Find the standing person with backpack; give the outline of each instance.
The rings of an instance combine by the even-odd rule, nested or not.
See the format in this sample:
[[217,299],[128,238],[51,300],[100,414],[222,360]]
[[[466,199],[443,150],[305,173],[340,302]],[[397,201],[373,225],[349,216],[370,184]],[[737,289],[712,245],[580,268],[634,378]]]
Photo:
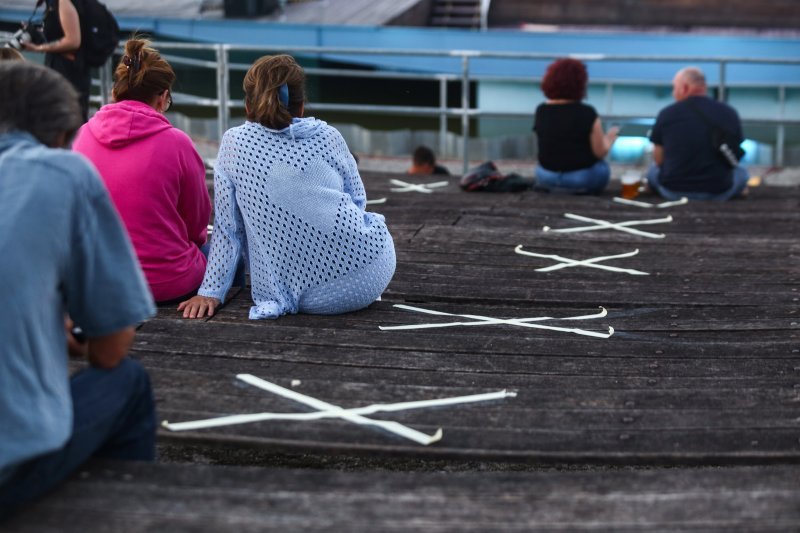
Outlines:
[[91,68],[101,66],[114,51],[118,42],[119,28],[115,20],[105,7],[96,0],[37,0],[37,8],[44,2],[45,10],[43,19],[46,42],[42,44],[34,44],[27,42],[23,44],[26,50],[45,53],[45,65],[60,73],[71,83],[78,93],[84,122],[88,119],[88,106],[91,84]]
[[[71,83],[78,93],[84,122],[88,117],[88,101],[91,83],[90,71],[80,52],[82,41],[80,18],[78,10],[72,0],[45,0],[44,26],[45,44],[32,44],[28,42],[24,44],[26,50],[45,53],[45,65],[60,73]],[[42,2],[37,2],[38,7]]]

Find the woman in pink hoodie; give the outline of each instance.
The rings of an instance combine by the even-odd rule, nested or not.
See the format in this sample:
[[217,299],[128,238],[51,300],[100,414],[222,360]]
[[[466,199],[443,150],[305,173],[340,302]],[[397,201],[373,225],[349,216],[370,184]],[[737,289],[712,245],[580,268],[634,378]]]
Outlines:
[[113,91],[114,103],[102,107],[79,131],[72,147],[93,162],[103,179],[128,231],[155,300],[164,303],[193,295],[201,284],[206,266],[206,258],[200,248],[205,245],[211,208],[210,198],[206,187],[204,164],[188,136],[170,124],[164,115],[171,105],[171,88],[176,76],[170,65],[145,40],[127,41],[124,55],[116,70]]

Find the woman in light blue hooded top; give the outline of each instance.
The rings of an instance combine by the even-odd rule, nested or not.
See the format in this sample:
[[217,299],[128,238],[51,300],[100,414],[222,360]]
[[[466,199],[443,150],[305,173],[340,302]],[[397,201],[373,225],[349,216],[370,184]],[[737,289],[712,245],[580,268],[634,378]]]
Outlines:
[[364,308],[381,295],[394,273],[396,261],[393,242],[382,215],[365,211],[366,194],[353,157],[340,133],[323,121],[303,116],[305,97],[305,74],[289,55],[263,56],[249,69],[244,81],[247,122],[226,132],[222,140],[215,169],[215,224],[205,276],[197,296],[180,304],[178,308],[188,318],[211,317],[231,287],[240,253],[245,255],[250,271],[253,302],[249,315],[251,319],[275,318],[288,313],[339,314]]

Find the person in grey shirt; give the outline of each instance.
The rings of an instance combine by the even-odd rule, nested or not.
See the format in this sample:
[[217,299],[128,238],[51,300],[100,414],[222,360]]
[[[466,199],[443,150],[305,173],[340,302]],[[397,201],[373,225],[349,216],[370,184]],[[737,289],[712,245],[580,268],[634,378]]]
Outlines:
[[[105,188],[93,167],[79,154],[64,149],[82,121],[76,92],[64,78],[50,69],[27,62],[0,62],[0,249],[4,254],[0,266],[0,346],[0,518],[50,490],[93,456],[137,460],[153,460],[155,452],[155,415],[149,378],[140,364],[127,357],[137,324],[153,315],[155,307],[127,236]],[[88,359],[88,366],[69,377],[68,354]]]

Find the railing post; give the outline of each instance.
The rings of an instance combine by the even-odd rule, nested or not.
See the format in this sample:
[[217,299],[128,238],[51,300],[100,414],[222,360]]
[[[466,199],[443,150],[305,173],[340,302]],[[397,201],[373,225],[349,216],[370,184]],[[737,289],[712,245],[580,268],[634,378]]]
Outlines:
[[724,103],[726,96],[726,61],[720,61],[719,68],[719,81],[718,100]]
[[461,113],[463,164],[463,174],[467,173],[469,166],[469,76],[469,55],[462,53],[462,105]]
[[229,105],[229,80],[228,49],[227,45],[220,44],[216,46],[217,72],[217,92],[218,114],[218,140],[221,141],[224,134],[229,127],[230,118]]
[[447,129],[447,79],[443,75],[439,80],[439,96],[440,102],[439,125],[439,146],[438,151],[443,157],[446,151]]
[[111,95],[112,79],[111,72],[113,68],[112,61],[113,63],[113,55],[99,68],[100,80],[100,87],[101,107],[109,103],[111,99],[110,93]]
[[[781,122],[777,125],[775,151],[773,158],[773,162],[776,167],[784,167],[785,137],[785,125]],[[779,106],[779,116],[782,121],[785,119],[785,111],[786,89],[783,85],[778,88]]]

